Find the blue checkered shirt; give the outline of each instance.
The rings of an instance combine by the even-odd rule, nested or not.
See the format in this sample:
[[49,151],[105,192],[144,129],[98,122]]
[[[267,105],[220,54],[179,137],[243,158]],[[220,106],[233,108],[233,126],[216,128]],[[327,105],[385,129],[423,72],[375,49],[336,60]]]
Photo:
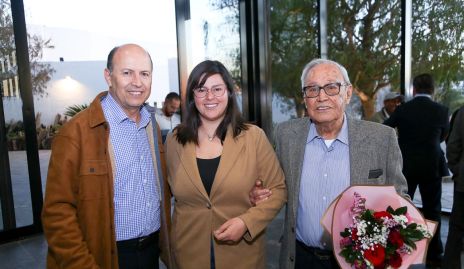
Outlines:
[[317,132],[315,124],[311,122],[308,136],[305,147],[305,152],[300,184],[299,201],[297,212],[296,238],[307,245],[324,249],[331,249],[331,243],[326,236],[323,236],[323,228],[320,222],[325,211],[333,200],[344,190],[350,185],[350,164],[348,138],[347,120],[345,115],[343,124],[340,132],[336,138],[328,148],[324,140]]
[[150,121],[150,114],[144,106],[140,109],[141,116],[139,124],[128,118],[125,113],[109,93],[101,101],[102,106],[105,117],[110,127],[110,140],[114,150],[115,167],[114,184],[114,208],[116,239],[117,241],[130,239],[148,235],[160,229],[160,206],[159,191],[155,180],[159,180],[155,172],[153,158],[149,141],[146,129]]

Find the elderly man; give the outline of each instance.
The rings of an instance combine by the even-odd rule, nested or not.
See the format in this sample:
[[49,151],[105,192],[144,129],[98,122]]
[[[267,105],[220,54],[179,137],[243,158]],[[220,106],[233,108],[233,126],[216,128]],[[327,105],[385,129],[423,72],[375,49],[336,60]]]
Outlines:
[[158,268],[158,259],[160,252],[158,245],[162,239],[162,254],[168,254],[167,230],[170,211],[170,196],[164,174],[165,170],[164,153],[153,110],[144,104],[150,94],[151,88],[153,64],[150,55],[140,46],[133,44],[127,44],[113,49],[109,54],[104,76],[110,91],[100,93],[88,108],[71,119],[60,131],[54,139],[48,173],[44,205],[42,214],[44,233],[48,243],[47,268],[105,268],[109,269],[126,268]]
[[401,103],[403,99],[402,95],[396,92],[390,92],[385,95],[384,100],[384,102],[383,100],[384,105],[382,109],[374,114],[369,120],[375,122],[379,123],[383,123],[384,121],[390,117],[390,116]]
[[[320,223],[321,217],[332,201],[351,184],[394,185],[398,193],[407,195],[406,181],[402,173],[402,159],[394,129],[370,122],[348,118],[344,110],[349,103],[352,93],[352,88],[345,68],[333,61],[316,58],[305,66],[301,78],[303,93],[309,117],[291,120],[277,125],[275,132],[276,151],[285,174],[288,192],[288,199],[280,261],[280,268],[337,268],[338,266],[333,255],[329,238]],[[252,201],[261,200],[267,195],[267,190],[255,190],[250,195]]]

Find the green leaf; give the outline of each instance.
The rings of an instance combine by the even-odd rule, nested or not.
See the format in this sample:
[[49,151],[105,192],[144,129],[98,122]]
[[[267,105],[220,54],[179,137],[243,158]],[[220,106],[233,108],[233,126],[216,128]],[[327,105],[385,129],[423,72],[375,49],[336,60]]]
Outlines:
[[390,206],[388,206],[386,210],[388,213],[393,214],[394,214],[394,209]]
[[81,111],[87,108],[88,106],[87,104],[84,104],[80,105],[75,105],[67,107],[64,113],[64,115],[71,117],[75,116],[77,114]]
[[403,207],[401,207],[395,210],[394,215],[405,215],[407,212],[407,207],[405,206]]
[[349,237],[351,234],[348,228],[345,228],[344,231],[340,232],[340,235],[345,238],[345,237]]

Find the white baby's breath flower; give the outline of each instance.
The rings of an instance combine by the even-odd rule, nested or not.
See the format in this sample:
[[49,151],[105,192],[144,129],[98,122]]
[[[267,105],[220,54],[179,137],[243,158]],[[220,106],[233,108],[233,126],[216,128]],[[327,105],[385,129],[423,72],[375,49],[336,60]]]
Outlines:
[[412,247],[408,246],[410,245],[404,244],[398,249],[398,253],[401,254],[411,254],[413,250]]
[[406,216],[404,215],[393,215],[393,219],[399,224],[397,225],[401,225],[404,229],[407,226],[408,220]]
[[417,226],[417,230],[419,230],[424,236],[424,237],[428,238],[432,237],[432,236],[428,229],[425,225],[421,224],[418,224]]

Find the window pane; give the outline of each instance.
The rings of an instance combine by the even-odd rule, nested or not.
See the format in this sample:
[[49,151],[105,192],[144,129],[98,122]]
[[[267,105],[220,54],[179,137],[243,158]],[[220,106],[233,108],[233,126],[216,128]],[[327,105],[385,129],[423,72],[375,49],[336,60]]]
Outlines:
[[237,86],[236,92],[240,108],[242,104],[241,93],[241,74],[239,22],[239,11],[238,0],[231,0],[227,1],[219,0],[197,0],[195,1],[190,1],[190,20],[187,20],[185,25],[186,33],[185,33],[187,45],[187,66],[188,74],[199,63],[207,59],[220,61],[231,73]]
[[64,113],[69,106],[89,104],[100,91],[107,90],[107,85],[104,79],[103,74],[108,53],[115,46],[127,43],[136,43],[147,49],[151,56],[154,64],[152,91],[148,101],[152,106],[155,102],[159,108],[168,92],[179,92],[177,66],[177,53],[174,3],[170,1],[151,1],[135,0],[130,3],[106,0],[99,1],[81,0],[64,1],[54,0],[35,1],[31,0],[24,0],[27,28],[30,35],[29,42],[34,44],[36,37],[43,41],[42,54],[32,59],[33,67],[32,71],[38,74],[43,66],[48,66],[54,72],[49,73],[49,79],[39,88],[41,84],[37,83],[34,87],[35,111],[40,114],[41,123],[46,127],[59,124],[60,121],[67,121]]
[[461,0],[440,1],[434,0],[413,1],[412,8],[412,72],[413,76],[423,73],[431,73],[435,80],[436,85],[435,94],[435,100],[449,107],[449,112],[451,113],[464,104],[464,99],[462,94],[464,89],[464,74],[462,70],[464,45],[464,6]]
[[355,90],[348,113],[355,117],[369,118],[381,107],[376,107],[376,100],[378,96],[383,98],[384,94],[389,91],[399,91],[400,83],[400,53],[401,37],[400,33],[401,21],[401,1],[372,0],[368,1],[344,1],[328,0],[328,38],[329,58],[341,63],[347,70],[352,84]]
[[305,109],[303,103],[303,97],[301,89],[301,73],[306,63],[318,56],[317,41],[317,1],[294,1],[280,0],[270,2],[271,8],[270,21],[272,66],[271,69],[273,99],[272,104],[272,118],[274,124],[299,116],[303,116]]
[[[0,86],[5,119],[0,119],[5,122],[9,163],[16,227],[21,227],[33,224],[31,198],[26,151],[26,143],[23,120],[22,107],[23,104],[21,98],[17,72],[16,51],[11,13],[11,7],[8,1],[0,1],[1,16],[0,25],[0,37],[2,45],[0,52],[0,67],[1,79]],[[7,178],[1,180],[9,180]]]

